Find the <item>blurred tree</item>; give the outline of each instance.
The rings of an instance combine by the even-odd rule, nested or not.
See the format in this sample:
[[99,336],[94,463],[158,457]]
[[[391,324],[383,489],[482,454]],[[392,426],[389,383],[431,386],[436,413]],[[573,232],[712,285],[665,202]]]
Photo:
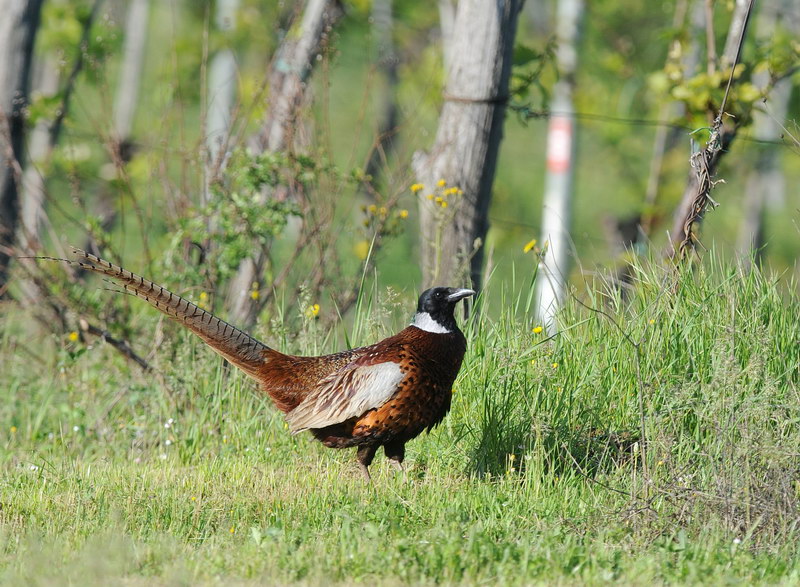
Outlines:
[[13,250],[19,219],[19,195],[24,157],[25,119],[25,110],[27,103],[34,43],[39,23],[42,0],[0,0],[0,60],[0,298],[6,293],[9,260]]
[[[706,1],[707,61],[707,69],[705,74],[700,74],[694,79],[707,80],[708,85],[720,87],[727,83],[731,71],[738,59],[749,19],[752,0],[736,0],[727,33],[724,49],[719,59],[717,59],[713,29],[713,2]],[[673,218],[668,254],[674,255],[683,249],[682,243],[686,243],[691,236],[686,234],[687,227],[691,231],[695,198],[701,185],[697,172],[693,167],[689,172],[682,198]],[[719,139],[720,149],[716,150],[708,163],[708,176],[713,178],[722,156],[727,153],[740,128],[751,121],[749,115],[752,104],[752,98],[749,104],[740,104],[744,109],[740,116],[728,117],[721,128]],[[705,105],[707,125],[711,125],[718,114],[719,104],[714,99],[702,100],[705,89],[701,86],[692,88],[686,85],[688,100]],[[733,101],[728,106],[728,112],[733,111]]]
[[[766,142],[759,152],[755,165],[747,180],[744,198],[743,219],[738,241],[738,249],[743,264],[748,267],[752,257],[759,258],[763,255],[764,239],[764,213],[766,204],[783,205],[785,198],[785,183],[783,174],[779,166],[779,152],[776,145],[766,143],[777,140],[782,135],[783,123],[787,116],[792,87],[791,78],[785,77],[777,81],[770,92],[772,81],[768,67],[763,67],[753,74],[753,84],[767,97],[763,100],[761,108],[755,108],[753,115],[753,137]],[[755,36],[762,42],[782,33],[794,39],[800,38],[800,5],[792,0],[778,0],[773,3],[767,3],[761,6]]]
[[[339,3],[334,0],[307,0],[301,18],[287,33],[272,60],[267,82],[269,90],[267,112],[259,132],[252,142],[252,148],[257,153],[281,151],[291,149],[292,137],[299,108],[306,94],[307,82],[320,51],[329,32],[340,13]],[[263,251],[254,251],[252,255],[242,261],[230,286],[227,303],[231,321],[246,328],[251,326],[255,321],[259,305],[250,294],[255,289],[260,289],[267,254]],[[264,193],[264,198],[276,195]]]
[[[238,72],[234,53],[230,47],[224,46],[217,50],[210,61],[208,80],[208,92],[205,135],[208,152],[203,202],[206,206],[210,200],[210,185],[216,181],[220,181],[221,172],[224,166],[230,135],[230,127],[235,101]],[[224,33],[235,31],[239,0],[218,0],[216,4],[215,25],[217,30]]]
[[393,0],[372,0],[372,28],[374,41],[377,46],[377,68],[382,77],[377,138],[371,151],[369,159],[365,167],[365,172],[368,176],[377,177],[386,162],[388,157],[394,149],[398,123],[398,103],[396,94],[398,83],[398,57],[393,39],[394,29]]
[[[493,2],[478,0],[461,0],[454,6],[451,0],[441,0],[446,83],[436,138],[428,152],[416,152],[413,159],[414,172],[420,184],[425,185],[420,203],[421,261],[424,285],[441,284],[461,285],[469,278],[475,287],[480,287],[483,246],[488,227],[488,210],[508,97],[513,45],[521,0],[500,0]],[[451,189],[460,189],[463,195],[456,198],[434,197],[435,187],[444,188],[443,182]]]

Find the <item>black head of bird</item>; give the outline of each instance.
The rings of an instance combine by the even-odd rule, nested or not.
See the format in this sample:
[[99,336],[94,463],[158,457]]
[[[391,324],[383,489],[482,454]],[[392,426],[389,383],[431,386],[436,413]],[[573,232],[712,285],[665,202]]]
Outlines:
[[438,333],[449,333],[457,330],[454,312],[457,302],[467,297],[474,295],[475,291],[463,288],[443,287],[433,287],[425,291],[420,295],[415,316],[411,324],[429,332]]

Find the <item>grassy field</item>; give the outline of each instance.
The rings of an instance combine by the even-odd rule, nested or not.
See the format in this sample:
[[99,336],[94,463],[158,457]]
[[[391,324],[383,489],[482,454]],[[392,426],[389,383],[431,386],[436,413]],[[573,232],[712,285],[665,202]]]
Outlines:
[[[528,300],[490,282],[484,296],[506,308],[500,316],[479,315],[463,327],[471,344],[456,389],[452,413],[439,428],[409,444],[407,479],[395,473],[380,456],[373,467],[373,484],[361,481],[351,451],[328,451],[305,435],[290,437],[281,417],[241,374],[227,371],[213,352],[141,303],[134,347],[154,362],[155,370],[147,375],[98,340],[90,346],[33,330],[15,306],[2,307],[2,395],[0,403],[0,582],[7,584],[206,584],[529,584],[800,583],[798,543],[800,504],[800,302],[794,282],[718,264],[709,256],[702,266],[680,277],[660,267],[641,267],[625,302],[600,283],[569,301],[560,334],[549,340],[528,317]],[[408,321],[412,301],[374,292],[366,296],[354,323],[324,334],[308,319],[294,338],[281,335],[281,323],[262,327],[261,338],[289,352],[318,352],[343,347],[345,336],[357,345],[385,335]],[[114,295],[98,289],[90,296]]]

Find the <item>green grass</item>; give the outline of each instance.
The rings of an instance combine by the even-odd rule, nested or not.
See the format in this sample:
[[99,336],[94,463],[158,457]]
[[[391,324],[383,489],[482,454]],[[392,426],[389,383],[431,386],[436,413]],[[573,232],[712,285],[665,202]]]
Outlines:
[[[464,326],[471,344],[456,389],[452,413],[437,430],[410,443],[408,479],[396,475],[379,456],[370,487],[362,483],[350,451],[328,451],[304,435],[290,437],[280,416],[240,373],[228,372],[203,345],[142,305],[134,347],[143,354],[154,353],[155,373],[144,374],[97,340],[91,348],[34,331],[15,306],[2,307],[2,396],[0,400],[0,582],[12,584],[105,583],[124,579],[127,583],[464,584],[735,583],[796,584],[800,579],[798,536],[800,513],[800,304],[794,282],[758,273],[746,274],[711,260],[682,277],[658,267],[641,266],[625,301],[600,282],[568,303],[560,336],[533,333],[527,298],[490,283],[484,296],[505,310],[498,316],[481,315]],[[396,300],[385,310],[373,290],[346,336],[356,345],[380,337],[403,323],[411,300]],[[315,333],[315,324],[307,322],[283,350],[317,352],[342,346],[343,332]]]

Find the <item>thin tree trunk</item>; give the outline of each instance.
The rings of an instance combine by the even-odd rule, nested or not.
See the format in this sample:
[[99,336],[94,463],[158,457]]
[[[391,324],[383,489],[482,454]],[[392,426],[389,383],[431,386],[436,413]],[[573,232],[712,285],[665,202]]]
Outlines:
[[142,71],[147,42],[150,0],[130,0],[125,26],[125,34],[120,77],[117,89],[114,108],[114,122],[117,141],[122,144],[130,140],[138,102]]
[[[747,180],[744,198],[743,220],[738,240],[738,251],[744,268],[749,270],[752,259],[758,260],[763,255],[765,206],[769,202],[782,204],[785,200],[785,183],[783,174],[779,166],[779,150],[774,146],[765,142],[779,139],[782,131],[782,122],[787,115],[792,88],[791,79],[785,78],[778,81],[769,93],[769,99],[764,101],[764,110],[756,109],[753,114],[753,134],[756,139],[765,141],[755,165]],[[800,12],[791,0],[784,0],[776,3],[762,5],[758,20],[756,33],[759,39],[766,39],[775,32],[776,26],[780,22],[796,35],[800,34]],[[752,82],[764,92],[768,89],[771,81],[769,71],[759,71],[753,74]]]
[[[267,113],[261,129],[251,146],[255,152],[278,151],[291,148],[297,114],[305,96],[307,83],[318,55],[327,39],[328,32],[341,13],[336,0],[307,0],[301,21],[288,32],[272,61],[268,79],[269,92]],[[231,322],[249,328],[255,321],[260,306],[250,295],[254,285],[260,289],[263,270],[266,259],[265,251],[259,251],[242,261],[230,286],[227,304]],[[273,194],[262,193],[264,201]]]
[[[667,252],[667,256],[674,256],[679,252],[685,237],[684,228],[688,219],[692,214],[693,203],[699,188],[698,177],[694,169],[690,169],[687,179],[686,186],[679,205],[674,215],[672,229],[669,235],[670,240]],[[725,48],[720,60],[720,65],[724,68],[730,68],[736,59],[739,39],[746,24],[746,16],[749,5],[749,0],[737,0],[727,34]],[[722,148],[715,152],[708,162],[709,177],[713,178],[723,155],[727,153],[739,129],[738,123],[723,125],[720,131],[720,144]],[[710,120],[716,116],[717,112],[709,112]],[[709,61],[712,65],[714,60],[709,55]],[[707,21],[707,27],[712,26]]]
[[[681,102],[666,100],[660,105],[657,119],[662,123],[656,131],[642,211],[640,217],[641,235],[649,239],[653,227],[655,206],[658,196],[664,159],[666,154],[677,142],[678,137],[683,131],[668,126],[669,122],[680,117],[685,111],[685,105]],[[703,15],[703,0],[682,0],[676,4],[676,9],[672,25],[677,30],[684,28],[687,13],[689,17],[689,32],[688,44],[677,38],[672,41],[672,47],[682,55],[682,67],[684,77],[688,78],[695,72],[699,59],[700,48],[695,31],[702,29]]]
[[27,102],[34,43],[40,16],[42,0],[0,0],[0,60],[0,297],[4,297],[7,287],[9,261],[14,247],[19,219],[19,190],[21,181],[24,144],[24,113]]
[[449,60],[443,106],[434,144],[428,153],[416,152],[413,158],[413,166],[417,180],[431,192],[440,180],[463,191],[463,196],[451,196],[439,202],[425,198],[420,199],[421,256],[424,284],[429,285],[436,283],[459,285],[470,279],[473,286],[480,288],[483,245],[488,228],[487,215],[506,108],[513,44],[521,2],[517,0],[461,0],[457,6],[450,45],[445,54]]
[[556,57],[559,74],[559,80],[554,87],[552,105],[553,114],[549,122],[547,153],[547,172],[543,208],[542,231],[542,249],[535,289],[537,315],[550,334],[556,330],[556,314],[563,302],[570,264],[569,253],[571,246],[570,234],[574,176],[575,134],[573,95],[577,65],[577,48],[580,38],[580,24],[584,8],[582,0],[562,0],[558,6],[557,29],[558,47]]
[[[235,104],[238,70],[233,51],[228,47],[223,47],[212,58],[209,69],[208,106],[206,128],[206,146],[208,150],[208,156],[206,168],[206,182],[203,200],[203,204],[210,202],[210,186],[218,180],[224,166],[229,139],[232,113]],[[219,0],[216,6],[215,24],[218,30],[226,32],[235,30],[236,16],[239,6],[239,0]]]
[[377,45],[378,70],[383,76],[380,100],[381,110],[378,126],[378,135],[376,143],[370,154],[365,170],[366,174],[373,178],[377,178],[388,157],[394,149],[398,120],[398,105],[396,92],[398,83],[398,59],[393,40],[393,0],[373,0],[372,10],[373,36]]

